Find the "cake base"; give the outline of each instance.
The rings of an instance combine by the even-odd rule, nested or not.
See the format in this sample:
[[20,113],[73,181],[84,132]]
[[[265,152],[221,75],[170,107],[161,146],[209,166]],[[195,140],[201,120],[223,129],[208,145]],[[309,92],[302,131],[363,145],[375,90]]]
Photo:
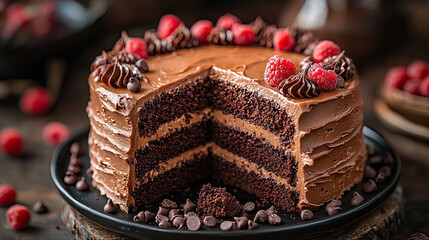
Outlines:
[[[398,231],[404,215],[403,196],[402,186],[398,185],[393,193],[386,201],[367,216],[362,219],[351,226],[345,228],[330,234],[321,236],[322,238],[349,239],[388,239]],[[92,239],[114,240],[113,239],[125,240],[134,239],[112,231],[92,222],[69,206],[68,204],[64,203],[62,210],[62,219],[67,228],[74,234],[77,240]],[[142,240],[148,240],[151,238],[144,238],[142,235]]]

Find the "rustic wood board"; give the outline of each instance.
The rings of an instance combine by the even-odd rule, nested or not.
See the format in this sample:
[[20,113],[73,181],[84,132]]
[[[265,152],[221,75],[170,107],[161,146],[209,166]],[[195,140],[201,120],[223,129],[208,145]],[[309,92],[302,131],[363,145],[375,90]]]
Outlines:
[[[335,233],[329,234],[322,238],[352,239],[388,239],[395,234],[398,230],[404,215],[403,196],[402,186],[398,186],[393,194],[386,201],[367,216],[353,225]],[[73,233],[78,240],[92,239],[99,240],[103,239],[106,240],[126,240],[133,239],[128,237],[106,229],[99,225],[92,222],[65,203],[62,209],[62,219],[67,228]],[[147,239],[142,237],[143,240]]]

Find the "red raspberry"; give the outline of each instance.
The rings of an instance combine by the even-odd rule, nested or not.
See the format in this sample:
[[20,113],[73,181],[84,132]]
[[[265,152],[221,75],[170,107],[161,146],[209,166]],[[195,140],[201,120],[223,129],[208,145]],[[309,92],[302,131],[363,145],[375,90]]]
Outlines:
[[48,35],[53,32],[55,26],[53,20],[52,20],[48,18],[36,18],[32,21],[31,26],[31,32],[32,36],[36,37],[44,37]]
[[9,208],[6,213],[8,222],[11,227],[17,230],[18,230],[22,229],[26,227],[30,221],[31,215],[27,207],[17,204]]
[[33,115],[37,115],[45,113],[51,108],[52,102],[50,94],[47,90],[41,87],[31,87],[21,96],[19,104],[22,111],[25,113]]
[[37,17],[53,19],[55,18],[56,10],[56,6],[55,1],[51,0],[44,0],[37,6],[36,17]]
[[384,84],[388,87],[392,88],[396,88],[401,89],[405,83],[408,79],[407,70],[406,68],[402,66],[397,66],[399,67],[391,67],[388,71],[385,76]]
[[321,88],[325,92],[334,90],[336,88],[337,82],[337,76],[335,72],[331,70],[326,70],[322,68],[320,64],[313,64],[310,68],[307,75],[307,78],[314,80]]
[[273,41],[274,49],[284,51],[289,51],[293,49],[295,45],[295,40],[291,33],[286,29],[278,29],[275,33],[273,39]]
[[23,141],[20,132],[15,129],[11,128],[4,128],[0,133],[0,142],[3,152],[9,155],[17,155],[21,153],[23,148]]
[[410,78],[419,79],[421,80],[427,76],[428,72],[428,65],[426,62],[417,60],[415,61],[414,61],[408,66],[407,70],[407,74],[409,77]]
[[275,55],[268,60],[267,63],[264,75],[264,78],[268,85],[274,87],[274,86],[278,86],[282,81],[295,74],[296,72],[295,64],[291,60],[285,59],[277,55]]
[[0,187],[0,206],[7,206],[15,202],[16,196],[16,191],[11,185],[5,184],[1,184]]
[[126,43],[125,49],[128,53],[132,54],[141,58],[146,58],[147,56],[147,52],[145,42],[140,38],[130,38]]
[[248,45],[253,43],[254,42],[255,34],[252,27],[249,25],[240,24],[236,24],[232,26],[233,40],[235,45]]
[[167,14],[168,15],[164,15],[160,20],[157,31],[159,37],[163,39],[167,38],[170,35],[174,32],[181,23],[181,20],[177,17],[175,15]]
[[318,43],[315,47],[313,53],[313,58],[315,63],[321,62],[325,59],[339,54],[340,53],[340,49],[339,46],[334,43],[335,42],[325,40]]
[[13,3],[8,7],[4,24],[1,30],[1,35],[5,38],[9,38],[13,36],[17,31],[25,27],[29,23],[31,19],[31,15],[29,9],[28,11],[26,7],[24,4],[20,3]]
[[419,86],[419,91],[420,95],[424,96],[429,97],[429,76],[427,77],[421,81],[420,88]]
[[403,91],[404,91],[411,94],[415,95],[419,95],[419,89],[421,82],[421,80],[419,79],[410,79],[405,83],[403,87]]
[[240,24],[242,23],[240,19],[237,17],[233,15],[228,13],[220,17],[217,22],[217,26],[220,26],[227,30],[231,30],[233,25],[236,24]]
[[213,25],[210,21],[206,20],[201,20],[194,23],[190,30],[193,36],[197,38],[198,39],[200,43],[205,43],[208,35],[213,27]]
[[68,127],[64,124],[60,122],[54,122],[56,121],[46,124],[45,126],[42,133],[44,139],[46,143],[53,146],[57,146],[63,142],[70,137],[70,131]]

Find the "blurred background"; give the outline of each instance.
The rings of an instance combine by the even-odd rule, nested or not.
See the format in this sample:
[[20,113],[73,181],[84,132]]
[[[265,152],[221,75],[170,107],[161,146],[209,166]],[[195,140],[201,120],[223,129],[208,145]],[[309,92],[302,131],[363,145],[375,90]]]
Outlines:
[[[245,23],[253,21],[256,16],[261,16],[268,22],[283,27],[296,23],[300,29],[313,31],[323,39],[333,40],[354,60],[361,80],[361,95],[364,100],[365,124],[381,133],[401,155],[403,165],[401,181],[404,186],[406,214],[398,239],[417,231],[423,232],[429,230],[429,196],[426,185],[421,182],[427,182],[429,170],[429,154],[428,115],[420,115],[420,121],[415,121],[408,113],[399,111],[403,121],[395,121],[395,107],[390,104],[384,105],[379,93],[383,87],[384,76],[390,67],[399,65],[406,66],[415,60],[429,61],[429,1],[423,0],[276,0],[268,1],[246,0],[230,1],[184,0],[180,1],[130,0],[46,0],[22,1],[0,0],[0,128],[13,127],[20,131],[24,140],[24,154],[17,158],[0,154],[0,183],[12,182],[21,193],[20,200],[29,204],[41,193],[54,211],[49,219],[40,218],[33,228],[17,234],[8,230],[3,232],[0,224],[0,239],[17,236],[44,236],[39,239],[69,239],[71,235],[63,228],[59,230],[51,226],[61,224],[59,217],[60,198],[53,186],[48,173],[49,163],[53,148],[43,142],[42,131],[47,122],[58,121],[64,123],[74,133],[89,126],[85,109],[88,99],[87,79],[90,72],[89,67],[94,58],[103,50],[111,48],[120,35],[121,30],[127,30],[130,36],[142,37],[145,29],[156,27],[161,16],[168,13],[175,14],[189,27],[198,20],[207,19],[216,22],[219,17],[228,12],[237,16]],[[42,114],[34,114],[24,109],[22,95],[33,86],[40,86],[47,91],[52,101],[47,110],[40,110]],[[417,102],[417,107],[424,108],[421,112],[429,111],[428,97],[412,97],[411,101]],[[0,209],[0,213],[4,215],[4,209]]]

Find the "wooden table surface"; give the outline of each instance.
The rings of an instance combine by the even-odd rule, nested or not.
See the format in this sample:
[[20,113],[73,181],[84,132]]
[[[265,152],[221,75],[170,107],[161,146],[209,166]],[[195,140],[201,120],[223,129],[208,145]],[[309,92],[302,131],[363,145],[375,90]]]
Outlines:
[[[93,58],[101,49],[100,45],[91,44],[74,56],[67,59],[67,70],[65,75],[63,91],[60,99],[49,114],[36,117],[28,116],[21,113],[16,104],[6,104],[0,105],[0,128],[12,126],[21,130],[25,139],[25,157],[15,158],[7,157],[0,153],[0,183],[12,184],[18,191],[18,202],[31,207],[38,200],[43,200],[51,211],[45,215],[32,214],[31,225],[24,230],[16,231],[9,228],[5,219],[5,208],[0,208],[0,239],[70,239],[74,236],[66,230],[60,219],[60,212],[62,201],[50,177],[49,168],[50,159],[54,149],[44,144],[41,135],[42,128],[47,123],[54,120],[66,123],[74,131],[88,127],[88,121],[85,109],[88,99],[87,77],[89,73],[89,66]],[[393,64],[408,63],[415,55],[419,56],[419,52],[410,52],[406,54],[399,52],[360,65],[359,73],[362,80],[361,89],[361,94],[364,99],[365,124],[381,133],[400,153],[402,160],[401,182],[404,190],[405,204],[405,219],[402,225],[400,232],[395,238],[403,239],[418,231],[429,235],[429,189],[427,185],[429,180],[429,158],[427,152],[429,148],[427,143],[396,134],[382,126],[373,112],[373,103],[380,80],[383,79],[387,67]]]

